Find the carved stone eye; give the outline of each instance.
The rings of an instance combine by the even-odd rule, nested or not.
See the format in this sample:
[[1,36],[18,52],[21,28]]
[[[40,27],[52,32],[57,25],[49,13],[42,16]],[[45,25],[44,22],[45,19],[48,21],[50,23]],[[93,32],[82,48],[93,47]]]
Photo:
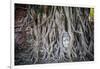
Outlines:
[[69,46],[70,36],[69,38],[69,33],[68,32],[64,32],[62,38],[62,40],[63,46],[67,48]]

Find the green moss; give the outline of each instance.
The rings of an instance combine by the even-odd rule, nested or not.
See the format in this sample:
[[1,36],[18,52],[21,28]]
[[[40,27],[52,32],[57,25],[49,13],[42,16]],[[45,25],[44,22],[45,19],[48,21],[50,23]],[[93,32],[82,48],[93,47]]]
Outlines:
[[92,7],[90,10],[90,17],[94,17],[94,9]]

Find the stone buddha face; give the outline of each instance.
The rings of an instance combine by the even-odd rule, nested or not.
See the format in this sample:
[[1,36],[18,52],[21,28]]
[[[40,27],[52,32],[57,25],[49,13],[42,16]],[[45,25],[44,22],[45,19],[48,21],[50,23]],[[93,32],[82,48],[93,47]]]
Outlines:
[[70,38],[69,33],[68,32],[64,32],[62,38],[62,40],[63,46],[67,48],[69,46]]

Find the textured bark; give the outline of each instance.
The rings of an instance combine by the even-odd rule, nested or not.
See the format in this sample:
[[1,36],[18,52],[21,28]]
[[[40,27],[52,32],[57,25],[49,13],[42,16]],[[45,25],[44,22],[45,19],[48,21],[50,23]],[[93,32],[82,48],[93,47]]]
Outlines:
[[[94,35],[93,22],[89,21],[89,8],[80,8],[70,7],[46,6],[30,5],[22,6],[19,4],[20,5],[15,5],[15,26],[15,64],[17,65],[30,64],[49,63],[69,62],[78,61],[90,61],[94,60]],[[69,46],[64,47],[62,37],[63,39],[63,33],[65,33],[66,31],[69,35],[70,40],[69,41]]]

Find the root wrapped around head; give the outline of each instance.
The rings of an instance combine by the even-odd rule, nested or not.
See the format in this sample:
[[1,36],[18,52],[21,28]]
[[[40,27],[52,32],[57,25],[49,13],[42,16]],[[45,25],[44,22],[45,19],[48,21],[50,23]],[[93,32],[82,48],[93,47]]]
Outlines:
[[[94,60],[94,37],[93,27],[90,22],[88,18],[89,18],[89,8],[77,8],[67,7],[49,6],[44,6],[32,5],[28,5],[27,8],[23,7],[26,9],[27,9],[26,14],[26,16],[24,16],[19,20],[20,24],[15,24],[15,30],[17,30],[15,33],[16,37],[15,38],[15,49],[17,49],[19,50],[15,52],[15,63],[16,65],[25,64],[30,64],[47,63],[57,63],[62,62],[79,61],[89,61]],[[23,35],[23,39],[24,38],[22,41],[21,35]],[[18,18],[14,21],[18,22]],[[20,35],[18,34],[20,29]],[[20,51],[18,47],[22,47],[20,49]],[[18,12],[15,14],[18,15]],[[17,6],[16,4],[15,7],[17,7]],[[22,46],[23,44],[24,46],[24,47]],[[18,6],[19,7],[20,7],[20,5]],[[16,9],[15,11],[17,11]]]

